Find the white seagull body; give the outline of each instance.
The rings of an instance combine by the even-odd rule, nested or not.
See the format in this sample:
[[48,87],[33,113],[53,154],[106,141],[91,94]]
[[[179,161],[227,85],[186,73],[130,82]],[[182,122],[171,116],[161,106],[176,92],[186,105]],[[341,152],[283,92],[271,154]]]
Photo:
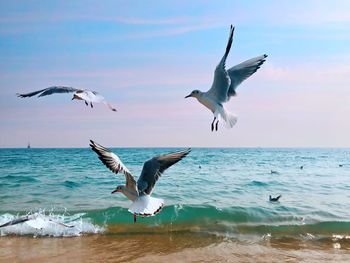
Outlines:
[[111,106],[105,99],[105,98],[98,93],[94,91],[78,89],[70,87],[60,86],[53,86],[48,88],[41,90],[25,94],[18,94],[17,92],[17,96],[23,98],[35,96],[35,95],[40,94],[38,97],[46,96],[49,95],[57,93],[74,93],[73,96],[72,100],[76,99],[79,100],[83,100],[88,107],[89,103],[92,109],[94,103],[102,103],[106,105],[107,107],[113,111],[117,110]]
[[199,90],[194,90],[187,96],[184,98],[192,97],[196,98],[199,102],[209,109],[214,115],[214,119],[211,125],[211,130],[214,131],[214,124],[216,119],[215,131],[218,129],[219,116],[223,119],[228,128],[232,128],[237,121],[237,117],[224,108],[223,103],[228,102],[232,96],[236,96],[236,88],[246,79],[256,72],[265,61],[267,56],[266,54],[251,59],[241,63],[227,70],[226,69],[226,59],[228,55],[232,44],[233,38],[234,27],[231,25],[229,37],[225,53],[215,70],[213,83],[211,87],[206,93]]
[[128,210],[130,213],[134,214],[134,222],[136,222],[136,216],[153,216],[161,210],[164,204],[164,200],[162,199],[151,197],[152,192],[155,184],[165,170],[182,159],[183,158],[188,155],[191,149],[156,156],[145,162],[140,176],[137,182],[135,180],[133,176],[127,168],[121,161],[118,156],[106,148],[98,144],[91,140],[90,147],[97,153],[99,158],[112,172],[117,173],[121,172],[125,175],[126,183],[125,185],[118,185],[116,189],[111,193],[122,192],[132,203]]

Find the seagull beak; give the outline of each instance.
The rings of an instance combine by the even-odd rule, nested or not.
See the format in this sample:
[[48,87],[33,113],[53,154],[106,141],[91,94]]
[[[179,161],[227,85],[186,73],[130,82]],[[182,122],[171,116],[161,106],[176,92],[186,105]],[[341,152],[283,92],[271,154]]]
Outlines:
[[192,94],[190,94],[186,96],[184,97],[186,98],[192,97]]
[[113,194],[120,191],[118,189],[117,190],[116,188],[115,190],[110,193]]

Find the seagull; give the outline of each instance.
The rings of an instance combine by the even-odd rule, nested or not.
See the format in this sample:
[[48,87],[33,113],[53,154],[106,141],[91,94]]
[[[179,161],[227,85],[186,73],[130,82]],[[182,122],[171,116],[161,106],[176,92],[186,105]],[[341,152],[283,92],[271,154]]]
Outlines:
[[69,228],[71,228],[75,226],[68,225],[61,222],[58,222],[52,219],[51,218],[38,213],[33,213],[35,214],[31,214],[20,217],[10,221],[1,225],[0,224],[0,228],[4,227],[11,226],[21,223],[25,223],[30,226],[37,229],[43,229],[48,226],[49,223],[52,223],[60,225]]
[[246,79],[256,72],[265,61],[267,56],[266,54],[250,59],[226,70],[226,59],[229,53],[233,39],[234,28],[231,24],[229,37],[225,53],[215,70],[213,83],[211,87],[206,93],[199,90],[194,90],[184,98],[194,97],[195,98],[212,112],[214,116],[214,120],[211,124],[211,131],[214,131],[214,123],[215,125],[215,130],[218,131],[219,116],[222,118],[228,128],[232,128],[237,122],[237,117],[224,108],[223,103],[228,102],[232,96],[235,96],[237,87]]
[[17,93],[17,96],[21,98],[31,97],[40,94],[38,97],[46,96],[49,95],[57,93],[74,93],[73,96],[72,100],[76,99],[77,100],[83,100],[88,107],[89,103],[92,109],[93,107],[93,103],[101,103],[101,102],[107,106],[107,107],[113,111],[118,111],[110,105],[105,99],[105,98],[98,93],[94,91],[79,89],[74,88],[70,87],[60,86],[53,86],[48,88],[33,92],[25,94],[21,94]]
[[165,170],[179,161],[190,153],[191,148],[184,150],[156,156],[144,163],[142,171],[137,182],[135,180],[133,176],[117,155],[110,150],[90,140],[90,145],[93,151],[95,151],[103,164],[113,172],[117,174],[120,172],[125,175],[126,185],[118,185],[114,191],[113,189],[112,193],[122,192],[132,203],[128,210],[128,211],[134,215],[134,223],[136,223],[136,216],[153,216],[159,212],[164,205],[164,200],[162,199],[151,197],[152,192],[155,184]]
[[281,196],[281,195],[278,196],[274,198],[271,197],[271,194],[269,197],[269,201],[272,202],[278,202]]

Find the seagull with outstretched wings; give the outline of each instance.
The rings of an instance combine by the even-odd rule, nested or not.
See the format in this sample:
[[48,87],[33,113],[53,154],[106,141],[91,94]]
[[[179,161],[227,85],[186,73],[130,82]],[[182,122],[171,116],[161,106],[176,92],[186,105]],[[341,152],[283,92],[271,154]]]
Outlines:
[[120,172],[124,174],[126,182],[125,185],[119,185],[111,193],[122,192],[132,203],[128,210],[130,212],[134,215],[134,222],[136,222],[136,216],[153,216],[161,210],[164,204],[164,200],[162,199],[151,197],[152,192],[156,183],[166,169],[178,162],[189,154],[191,149],[184,150],[156,156],[145,162],[140,176],[137,182],[136,181],[131,173],[119,158],[119,157],[110,150],[98,144],[91,140],[90,143],[92,150],[96,152],[100,160],[113,172],[117,174]]
[[48,88],[33,92],[24,94],[21,94],[17,93],[17,96],[21,98],[25,98],[30,97],[37,95],[41,97],[58,93],[74,93],[73,96],[72,100],[76,99],[77,100],[83,100],[88,107],[89,103],[92,109],[93,107],[93,103],[102,103],[106,105],[107,107],[113,111],[117,110],[109,104],[102,95],[94,91],[79,89],[63,86],[53,86]]
[[192,97],[196,98],[199,102],[209,109],[214,114],[214,119],[211,125],[211,131],[218,130],[219,115],[222,118],[228,128],[232,128],[237,122],[237,117],[224,108],[223,103],[228,102],[232,96],[235,96],[237,87],[246,79],[255,73],[265,61],[267,56],[266,54],[250,59],[226,70],[226,60],[231,48],[233,39],[234,27],[231,25],[229,37],[225,53],[216,68],[214,74],[214,79],[211,87],[206,93],[199,90],[194,90],[184,98]]

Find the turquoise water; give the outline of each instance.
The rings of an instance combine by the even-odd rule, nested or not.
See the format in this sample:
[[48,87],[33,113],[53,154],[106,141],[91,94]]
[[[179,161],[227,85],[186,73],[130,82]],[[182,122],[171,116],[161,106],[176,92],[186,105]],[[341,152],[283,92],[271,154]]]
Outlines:
[[[165,207],[156,217],[142,218],[134,226],[132,215],[126,210],[131,203],[121,194],[111,194],[117,184],[124,184],[124,176],[111,173],[100,161],[91,149],[33,149],[0,149],[0,224],[15,216],[40,211],[58,216],[65,216],[65,222],[78,218],[82,222],[89,223],[101,232],[126,231],[189,231],[226,236],[230,238],[260,238],[264,236],[306,238],[322,238],[337,235],[346,236],[350,234],[350,149],[275,149],[253,148],[217,149],[195,148],[185,159],[168,169],[157,183],[153,195],[165,199]],[[144,161],[158,154],[165,153],[175,150],[167,148],[116,148],[112,150],[117,154],[137,179]],[[270,203],[268,199],[270,194],[274,196],[283,194],[279,203]],[[18,234],[25,233],[13,227],[12,232],[3,230],[2,234],[13,233]],[[86,230],[87,234],[97,232]],[[279,173],[271,173],[272,169]]]

